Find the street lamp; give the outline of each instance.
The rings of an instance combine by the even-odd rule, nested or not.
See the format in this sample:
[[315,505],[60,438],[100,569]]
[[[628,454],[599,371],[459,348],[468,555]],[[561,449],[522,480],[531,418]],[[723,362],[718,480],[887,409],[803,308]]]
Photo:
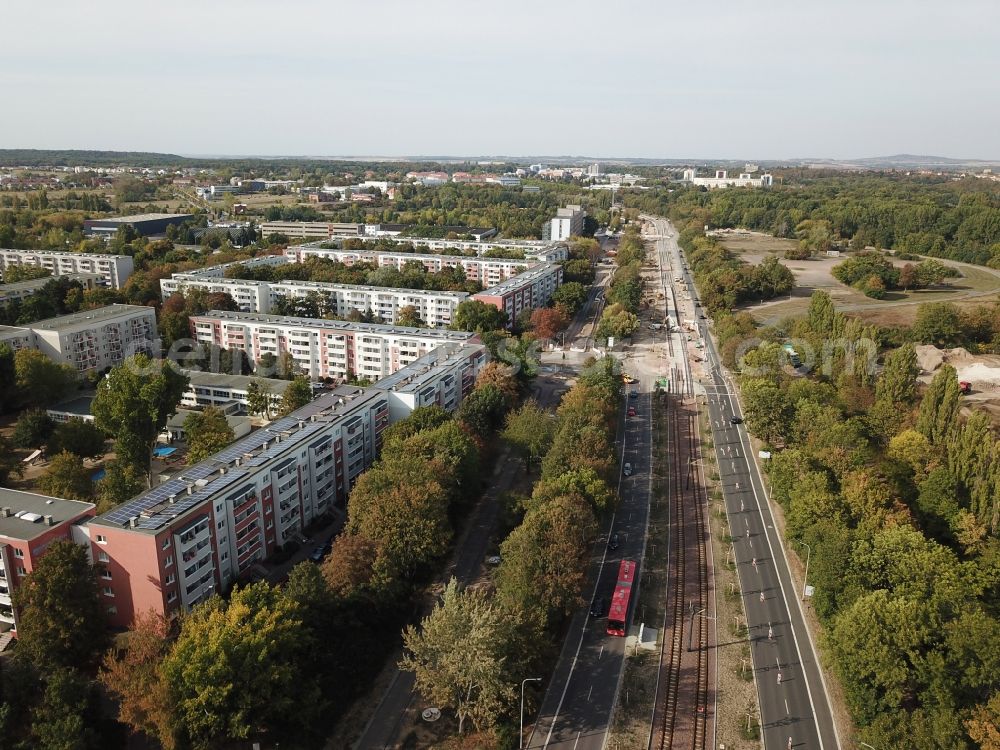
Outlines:
[[523,724],[524,702],[524,694],[525,684],[530,681],[541,681],[542,677],[538,677],[534,678],[525,678],[521,683],[521,693],[520,716],[519,750],[523,750],[524,746],[523,739]]
[[807,543],[801,540],[793,540],[807,547],[807,560],[805,568],[805,572],[803,581],[802,600],[805,600],[809,565],[811,557],[811,546]]

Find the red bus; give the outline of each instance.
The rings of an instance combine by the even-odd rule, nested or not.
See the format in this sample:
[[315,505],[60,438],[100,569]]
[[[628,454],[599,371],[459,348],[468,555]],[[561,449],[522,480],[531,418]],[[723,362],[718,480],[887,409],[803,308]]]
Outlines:
[[629,560],[621,560],[620,567],[616,585],[609,609],[607,628],[608,634],[620,637],[625,637],[626,623],[632,591],[632,585],[637,563]]

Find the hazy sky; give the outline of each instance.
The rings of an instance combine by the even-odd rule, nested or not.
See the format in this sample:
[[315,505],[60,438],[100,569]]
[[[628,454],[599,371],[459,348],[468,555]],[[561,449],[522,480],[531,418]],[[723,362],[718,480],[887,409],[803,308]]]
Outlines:
[[147,0],[7,0],[0,35],[0,147],[144,150],[191,154],[375,155],[572,154],[600,156],[749,158],[852,157],[910,153],[1000,160],[1000,2],[994,0],[706,0],[598,3],[587,0],[214,0],[158,2]]

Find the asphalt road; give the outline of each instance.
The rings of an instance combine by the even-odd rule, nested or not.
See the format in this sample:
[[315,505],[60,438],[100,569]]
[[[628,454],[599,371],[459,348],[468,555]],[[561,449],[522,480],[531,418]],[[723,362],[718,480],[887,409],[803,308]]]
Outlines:
[[[742,410],[707,329],[706,321],[697,320],[698,332],[704,342],[708,377],[701,385],[704,390],[726,502],[749,629],[753,666],[759,699],[765,750],[784,750],[790,746],[799,750],[832,750],[840,746],[822,674],[805,622],[800,604],[766,498],[765,489],[744,424],[731,425],[732,416],[742,417]],[[674,275],[681,275],[693,291],[694,287],[689,271],[684,271],[675,231],[665,219],[654,220],[664,251],[669,253]]]
[[[631,476],[619,475],[621,503],[609,526],[595,544],[590,567],[587,608],[573,617],[557,666],[550,681],[537,719],[526,747],[572,750],[599,750],[603,748],[622,670],[625,639],[606,634],[606,617],[590,618],[588,612],[591,601],[596,597],[610,598],[616,582],[619,564],[622,559],[642,560],[651,487],[650,461],[651,395],[652,381],[631,386],[641,393],[636,399],[626,399],[626,403],[636,407],[636,417],[624,417],[628,406],[622,405],[624,425],[618,445],[622,466],[629,462],[634,470]],[[619,547],[613,551],[606,548],[609,533],[619,533]],[[631,621],[635,625],[643,620],[643,612],[632,610]],[[638,598],[637,589],[632,596]]]

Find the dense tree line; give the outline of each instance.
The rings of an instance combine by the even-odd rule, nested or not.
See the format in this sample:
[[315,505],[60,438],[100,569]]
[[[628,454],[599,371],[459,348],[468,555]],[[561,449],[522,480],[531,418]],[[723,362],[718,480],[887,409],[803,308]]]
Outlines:
[[615,496],[610,484],[617,467],[613,455],[615,413],[620,394],[620,374],[613,358],[592,365],[563,399],[555,419],[530,402],[508,414],[502,435],[522,456],[528,472],[541,460],[541,471],[530,497],[515,499],[508,510],[508,534],[500,546],[501,561],[495,575],[495,590],[461,589],[453,580],[432,613],[405,634],[406,655],[401,666],[415,672],[418,689],[427,699],[456,712],[460,734],[469,720],[483,741],[517,744],[514,732],[517,687],[521,679],[548,665],[559,643],[565,618],[578,608],[585,579],[588,555],[597,527],[597,517],[613,505]]
[[714,315],[731,310],[735,306],[745,302],[767,300],[790,292],[794,284],[794,275],[772,255],[758,265],[751,265],[740,260],[713,237],[705,235],[697,220],[690,220],[682,227],[678,242],[683,249],[700,295],[701,304]]
[[[793,183],[766,190],[732,189],[709,191],[692,188],[624,196],[627,202],[650,212],[679,218],[696,217],[699,226],[749,228],[781,237],[796,238],[803,221],[826,222],[826,241],[862,250],[868,246],[903,253],[925,255],[1000,267],[1000,198],[992,182],[974,179],[955,180],[952,175],[930,176],[907,176],[899,173],[837,175],[808,172]],[[822,230],[815,249],[823,247]]]
[[632,335],[639,326],[638,313],[641,305],[644,285],[641,276],[641,270],[646,254],[644,243],[636,225],[630,225],[619,241],[615,258],[616,268],[605,295],[605,306],[596,330],[596,336],[600,339],[612,338],[622,339]]
[[[864,739],[877,747],[964,748],[976,747],[1000,727],[993,696],[1000,687],[1000,600],[995,596],[1000,578],[1000,445],[987,412],[960,415],[961,397],[955,371],[945,364],[923,392],[916,379],[920,369],[911,342],[885,352],[880,369],[868,355],[874,341],[876,354],[884,332],[838,313],[826,293],[816,292],[806,316],[775,328],[755,330],[748,316],[731,316],[718,323],[724,356],[735,357],[738,341],[752,337],[756,346],[743,355],[740,384],[748,428],[775,450],[767,466],[774,500],[783,507],[787,537],[811,545],[810,583],[815,587],[814,606],[826,629],[825,647],[842,682],[847,702]],[[779,345],[787,336],[824,352],[823,342],[838,341],[808,377],[793,375]]]

